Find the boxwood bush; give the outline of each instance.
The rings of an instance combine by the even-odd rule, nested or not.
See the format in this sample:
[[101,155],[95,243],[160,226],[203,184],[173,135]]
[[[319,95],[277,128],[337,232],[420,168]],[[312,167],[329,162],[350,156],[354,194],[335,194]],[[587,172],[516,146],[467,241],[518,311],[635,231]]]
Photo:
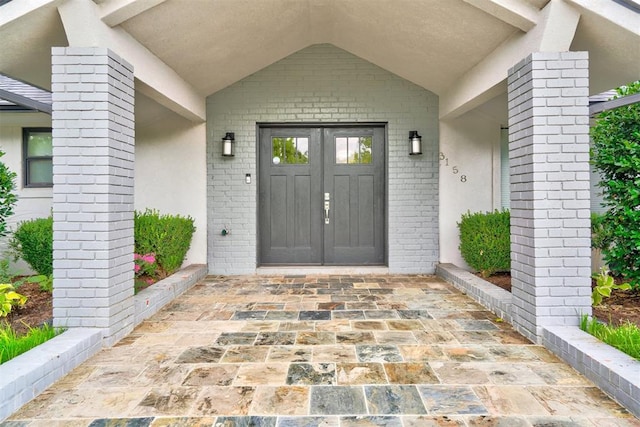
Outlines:
[[[163,215],[153,209],[134,213],[134,251],[138,254],[154,253],[161,277],[172,274],[180,267],[190,246],[193,234],[195,230],[194,220],[190,217]],[[49,276],[53,271],[53,221],[51,217],[30,220],[20,223],[11,240],[10,245],[16,258],[22,258],[40,275]]]
[[53,220],[51,216],[47,218],[41,218],[24,221],[19,224],[10,241],[10,247],[15,257],[24,259],[30,266],[35,271],[40,275],[48,276],[53,273]]
[[462,257],[470,267],[479,272],[483,277],[487,277],[496,272],[510,271],[510,214],[508,210],[482,213],[471,213],[463,214],[458,226],[460,231],[460,249]]
[[156,261],[161,271],[161,275],[170,275],[180,267],[190,246],[193,234],[195,230],[194,221],[191,217],[183,217],[179,215],[161,215],[158,211],[148,209],[141,213],[134,212],[134,251],[138,254],[145,254],[154,253]]

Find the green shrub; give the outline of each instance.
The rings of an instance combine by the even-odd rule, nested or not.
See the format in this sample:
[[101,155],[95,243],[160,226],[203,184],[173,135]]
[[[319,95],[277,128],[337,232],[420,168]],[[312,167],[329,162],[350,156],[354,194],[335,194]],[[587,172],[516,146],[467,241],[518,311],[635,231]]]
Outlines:
[[[172,274],[180,267],[190,246],[192,237],[195,230],[194,221],[191,217],[186,217],[167,215],[160,215],[156,210],[147,210],[143,213],[135,212],[134,217],[134,251],[138,254],[154,254],[162,276]],[[18,227],[11,240],[10,245],[15,256],[24,259],[40,276],[49,278],[53,272],[53,219],[49,217],[22,222]]]
[[194,221],[191,217],[182,217],[178,215],[160,215],[159,211],[147,209],[144,213],[134,212],[134,240],[135,244],[134,253],[139,254],[155,254],[155,258],[159,267],[165,275],[170,275],[180,267],[190,246],[192,237],[195,230]]
[[20,223],[10,242],[10,246],[16,257],[24,259],[31,267],[35,271],[40,275],[48,276],[53,273],[53,219],[51,217],[30,220]]
[[608,246],[608,240],[606,230],[603,224],[604,214],[592,212],[591,215],[591,232],[592,236],[591,247],[594,249],[599,249],[601,250]]
[[487,277],[496,272],[510,271],[510,214],[508,210],[483,213],[468,213],[463,215],[458,226],[460,230],[460,250],[463,258],[471,268],[480,272],[483,277]]
[[[633,104],[606,111],[597,116],[596,124],[592,129],[593,148],[592,153],[592,163],[603,178],[599,184],[603,191],[604,204],[608,209],[602,220],[602,225],[606,238],[606,244],[602,250],[606,264],[614,275],[623,277],[630,282],[632,287],[640,289],[640,208],[640,135],[640,104]],[[619,97],[640,92],[640,81],[618,89]]]
[[[16,176],[15,172],[10,171],[6,165],[2,162],[0,162],[0,237],[5,236],[8,234],[6,219],[12,215],[14,206],[17,200],[17,197],[14,192],[15,190],[15,180]],[[5,153],[0,150],[0,157],[2,157]]]
[[10,263],[9,259],[0,259],[0,283],[12,283],[15,274],[12,273],[10,267]]

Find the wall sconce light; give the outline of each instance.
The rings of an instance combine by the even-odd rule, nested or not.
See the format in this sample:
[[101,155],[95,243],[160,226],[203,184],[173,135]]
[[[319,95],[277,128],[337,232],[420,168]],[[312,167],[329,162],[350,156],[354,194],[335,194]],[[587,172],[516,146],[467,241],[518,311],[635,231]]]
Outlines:
[[234,133],[232,132],[227,132],[224,138],[222,138],[222,156],[225,157],[234,157],[235,147]]
[[410,131],[409,138],[409,154],[412,155],[421,155],[422,153],[422,144],[421,137],[418,133],[418,131]]

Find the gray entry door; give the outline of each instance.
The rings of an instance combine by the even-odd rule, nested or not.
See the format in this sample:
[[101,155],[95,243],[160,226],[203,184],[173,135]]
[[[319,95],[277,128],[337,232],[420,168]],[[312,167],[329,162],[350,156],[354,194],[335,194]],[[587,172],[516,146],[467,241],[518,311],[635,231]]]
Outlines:
[[259,216],[260,265],[382,265],[385,261],[384,127],[336,127],[318,128],[260,127]]

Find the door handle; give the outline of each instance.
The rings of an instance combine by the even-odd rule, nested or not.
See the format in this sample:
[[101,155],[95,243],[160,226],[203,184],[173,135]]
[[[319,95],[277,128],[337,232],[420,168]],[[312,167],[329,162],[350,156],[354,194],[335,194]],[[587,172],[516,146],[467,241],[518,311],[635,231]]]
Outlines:
[[325,201],[324,204],[324,218],[325,224],[329,224],[330,222],[329,215],[330,217],[330,203],[329,201]]

